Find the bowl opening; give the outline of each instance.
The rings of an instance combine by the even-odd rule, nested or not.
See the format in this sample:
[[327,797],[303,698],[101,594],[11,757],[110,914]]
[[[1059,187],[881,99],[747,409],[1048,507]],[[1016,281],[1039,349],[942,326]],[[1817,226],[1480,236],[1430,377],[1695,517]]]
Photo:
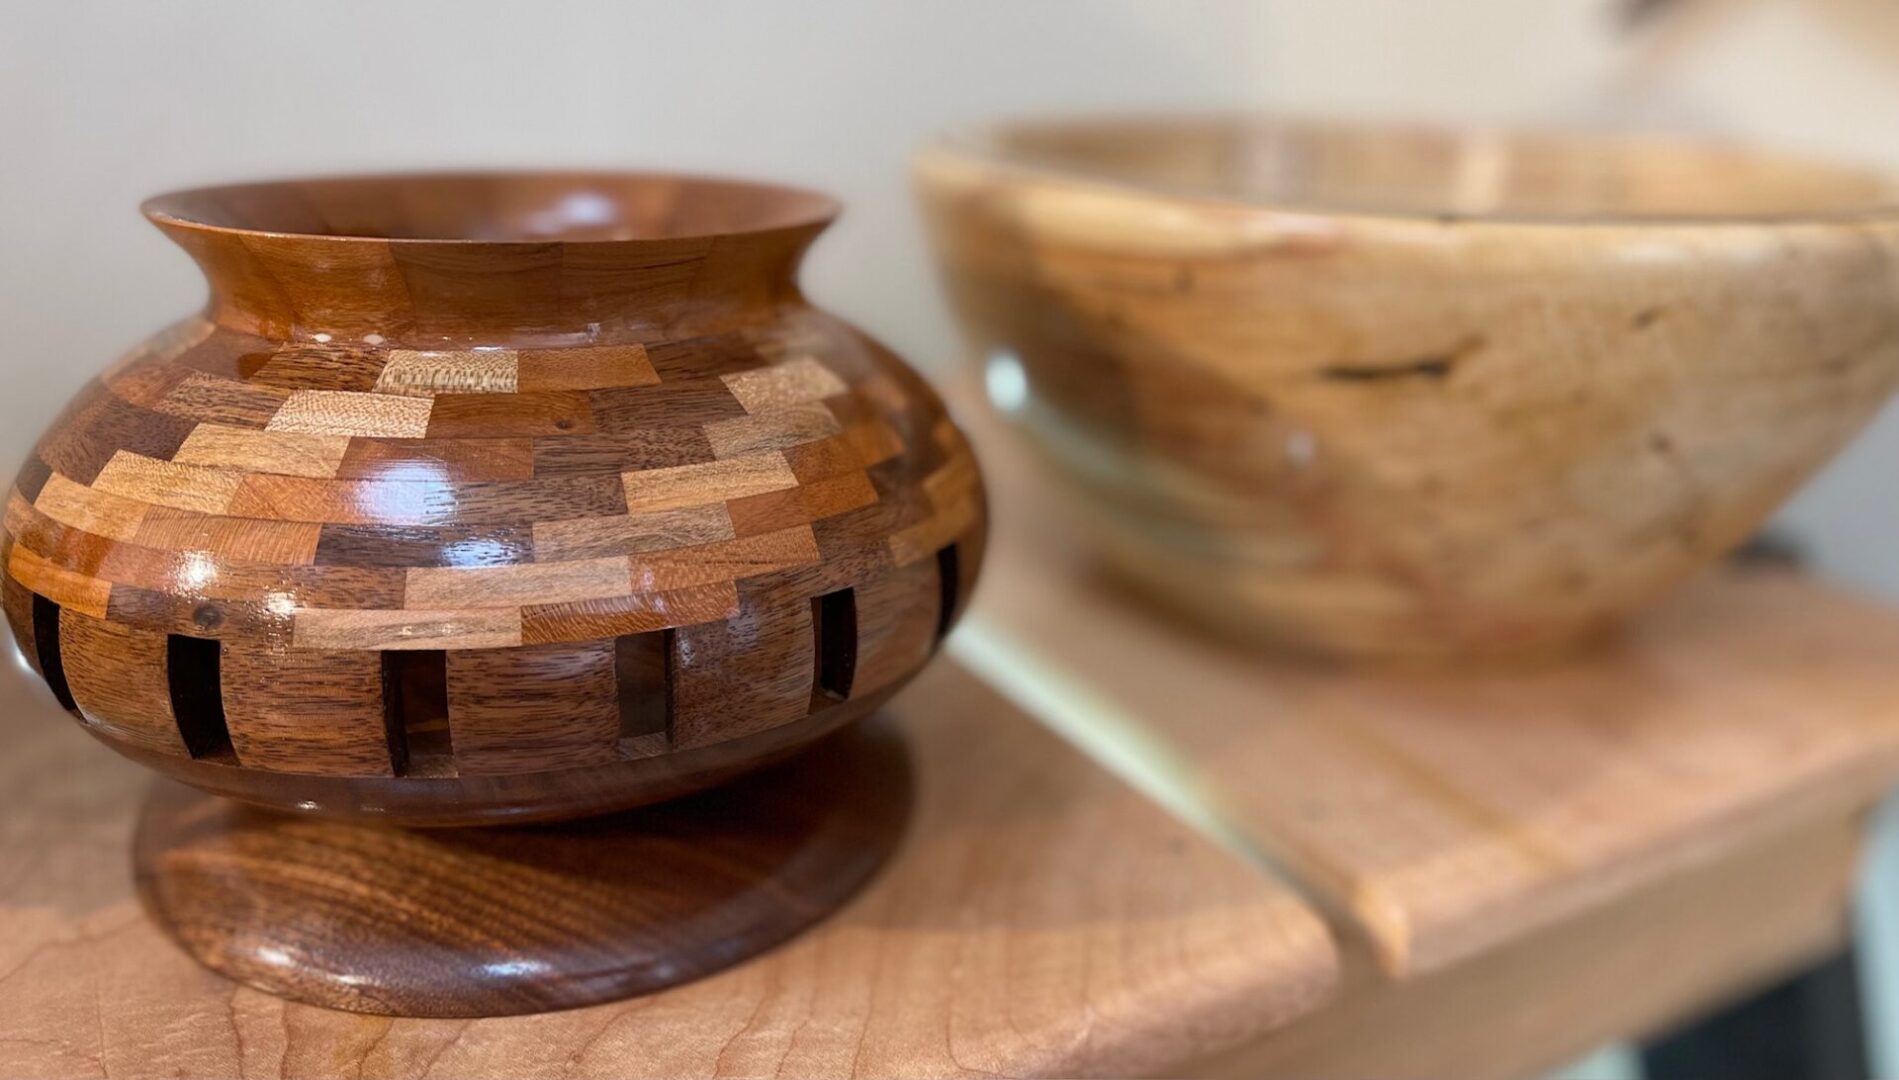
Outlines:
[[823,226],[839,211],[829,196],[794,188],[720,179],[619,172],[472,172],[324,178],[237,184],[176,191],[149,199],[142,209],[161,226],[321,238],[440,242],[527,243],[601,241],[672,240]]
[[1879,171],[1826,164],[1716,143],[1605,134],[1462,132],[1415,126],[1289,121],[1254,118],[1149,119],[1011,124],[970,137],[976,150],[1009,163],[1135,187],[1293,209],[1401,216],[1614,222],[1646,220],[1775,219],[1862,215],[1899,209],[1899,181]]

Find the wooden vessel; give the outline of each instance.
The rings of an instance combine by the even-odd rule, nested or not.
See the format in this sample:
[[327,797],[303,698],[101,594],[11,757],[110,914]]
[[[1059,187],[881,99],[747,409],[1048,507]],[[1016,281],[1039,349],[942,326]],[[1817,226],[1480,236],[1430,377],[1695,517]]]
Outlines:
[[1017,427],[1084,493],[1091,541],[1110,568],[1154,599],[1248,640],[1338,656],[1463,660],[1560,653],[1596,637],[1746,536],[1875,412],[1899,380],[1899,201],[1890,177],[1722,147],[1602,136],[1504,135],[1260,120],[1160,118],[1009,126],[941,141],[918,161],[917,174],[947,284],[976,351]]
[[806,302],[794,281],[800,256],[837,211],[825,196],[764,185],[655,175],[498,173],[372,177],[241,185],[173,193],[147,202],[145,213],[201,265],[212,289],[207,309],[157,334],[87,387],[45,434],[10,491],[4,526],[5,610],[22,652],[86,729],[113,748],[187,785],[283,812],[408,825],[514,824],[595,815],[694,792],[787,756],[869,713],[922,667],[961,611],[981,562],[985,508],[973,457],[934,393],[885,348]]

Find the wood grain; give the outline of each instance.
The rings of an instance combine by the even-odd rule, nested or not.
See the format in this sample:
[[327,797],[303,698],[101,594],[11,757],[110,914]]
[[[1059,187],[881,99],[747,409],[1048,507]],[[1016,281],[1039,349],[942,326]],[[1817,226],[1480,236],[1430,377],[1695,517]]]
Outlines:
[[356,776],[395,776],[395,763],[385,705],[382,663],[377,652],[309,649],[277,650],[228,642],[223,646],[221,676],[225,718],[237,759],[244,768],[287,773],[322,773]]
[[376,392],[418,397],[431,397],[439,393],[514,393],[518,388],[518,360],[514,350],[428,352],[412,350],[391,350],[373,388]]
[[0,1074],[24,1076],[463,1076],[944,1076],[976,1069],[1003,1075],[1182,1075],[1184,1061],[1257,1039],[1323,1003],[1336,974],[1324,927],[1285,892],[1114,781],[947,663],[928,670],[891,711],[916,770],[916,806],[900,849],[855,900],[787,945],[702,980],[625,1002],[537,1015],[465,1021],[391,1019],[313,1008],[231,983],[195,964],[140,913],[124,863],[135,811],[145,794],[133,765],[96,751],[19,672],[0,668],[0,700],[36,704],[0,709],[0,817],[0,866],[38,868],[0,879]]
[[188,753],[175,718],[169,689],[166,635],[126,627],[70,609],[59,612],[59,631],[66,682],[85,723],[127,742],[159,753],[184,756]]
[[[614,640],[581,644],[497,649],[459,649],[447,657],[449,723],[457,769],[462,774],[531,772],[618,760],[621,722]],[[522,684],[559,685],[561,695],[522,696],[517,689]]]
[[709,463],[635,471],[622,475],[629,509],[636,511],[655,511],[732,499],[795,487],[800,482],[781,453],[769,452]]
[[1178,1075],[1276,1080],[1356,1080],[1367,1077],[1413,1080],[1449,1076],[1479,1080],[1507,1080],[1552,1074],[1605,1045],[1657,1036],[1825,959],[1850,943],[1849,905],[1868,824],[1861,814],[1795,821],[1707,864],[1691,866],[1453,967],[1412,979],[1390,982],[1364,950],[1345,951],[1340,1000],[1267,1038],[1181,1066]]
[[293,392],[267,424],[267,431],[327,435],[390,437],[421,437],[428,429],[433,399],[403,397],[398,395],[326,390],[298,390]]
[[1894,174],[1676,140],[1442,130],[1396,124],[1313,123],[1239,116],[1009,124],[937,143],[916,165],[942,273],[979,363],[995,362],[1017,419],[1065,481],[1087,494],[1092,525],[1080,539],[1120,576],[1178,614],[1249,644],[1321,654],[1448,663],[1551,656],[1591,644],[1744,539],[1873,416],[1899,383],[1899,303],[1891,286],[1899,221],[1880,211],[1899,189]]
[[279,431],[259,431],[206,422],[193,428],[171,460],[180,463],[241,469],[257,472],[324,478],[335,476],[350,445],[349,436],[292,433]]
[[1890,612],[1780,570],[1726,570],[1701,581],[1603,650],[1554,668],[1467,674],[1339,669],[1259,657],[1156,617],[1153,608],[1102,580],[1079,553],[1072,508],[1035,483],[1019,444],[979,421],[974,430],[994,478],[1000,528],[986,574],[978,639],[992,635],[1014,662],[1085,683],[1120,722],[1165,747],[1194,801],[1304,885],[1396,975],[1426,974],[1488,952],[1651,883],[1750,846],[1780,823],[1857,812],[1899,780],[1899,682],[1889,658],[1899,649],[1899,620]]
[[[909,815],[910,773],[900,744],[876,728],[827,743],[813,757],[731,784],[713,800],[697,799],[560,828],[411,831],[282,817],[244,808],[166,781],[145,808],[135,854],[140,894],[157,921],[207,966],[253,986],[335,1008],[394,1016],[491,1017],[592,1005],[691,981],[769,948],[827,914],[854,893],[897,844]],[[458,674],[481,678],[480,660]]]

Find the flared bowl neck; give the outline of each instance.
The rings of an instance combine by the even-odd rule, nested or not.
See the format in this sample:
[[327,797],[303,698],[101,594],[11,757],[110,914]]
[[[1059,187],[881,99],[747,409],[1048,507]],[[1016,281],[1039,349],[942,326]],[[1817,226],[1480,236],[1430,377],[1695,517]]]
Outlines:
[[830,198],[799,190],[737,182],[625,173],[472,173],[292,181],[182,191],[147,201],[145,214],[199,264],[210,286],[209,316],[220,325],[272,339],[383,343],[431,348],[552,345],[696,333],[765,316],[778,305],[802,302],[795,279],[804,251],[838,212]]

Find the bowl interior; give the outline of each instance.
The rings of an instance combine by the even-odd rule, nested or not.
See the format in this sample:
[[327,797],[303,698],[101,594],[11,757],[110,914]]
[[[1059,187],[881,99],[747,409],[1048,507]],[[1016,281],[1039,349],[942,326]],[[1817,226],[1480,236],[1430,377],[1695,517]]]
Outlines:
[[156,222],[201,228],[318,237],[349,237],[432,241],[528,242],[673,239],[733,234],[823,224],[837,213],[835,201],[818,193],[773,185],[657,174],[602,172],[470,172],[326,178],[226,185],[173,192],[150,199],[143,208]]
[[1387,125],[1293,122],[1252,118],[1154,119],[1035,123],[999,127],[970,137],[967,146],[1005,161],[1124,185],[1300,209],[1416,216],[1589,220],[1831,217],[1899,209],[1899,182],[1878,171],[1831,165],[1717,144],[1629,136],[1471,132]]

